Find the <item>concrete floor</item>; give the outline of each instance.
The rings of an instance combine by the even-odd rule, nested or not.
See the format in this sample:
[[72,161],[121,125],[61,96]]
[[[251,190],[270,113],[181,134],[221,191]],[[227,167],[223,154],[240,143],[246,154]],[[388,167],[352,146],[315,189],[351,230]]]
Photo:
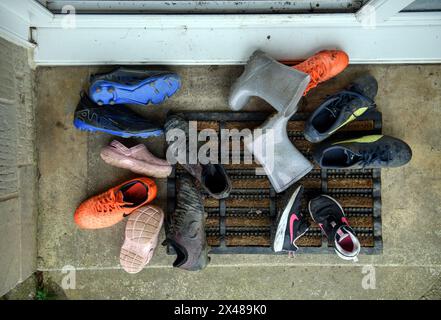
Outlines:
[[[120,269],[118,263],[119,251],[123,236],[124,222],[104,230],[89,231],[79,230],[72,221],[73,212],[82,200],[134,175],[128,172],[108,166],[99,157],[100,148],[113,139],[106,134],[89,134],[75,130],[71,124],[81,88],[87,88],[88,75],[107,68],[72,67],[40,68],[37,75],[37,139],[39,167],[38,267],[51,282],[60,285],[64,275],[62,268],[68,264],[76,268],[76,289],[65,290],[66,297],[78,299],[99,298],[129,299],[194,298],[245,299],[249,298],[294,299],[383,299],[441,298],[441,218],[441,139],[441,65],[378,66],[351,66],[340,75],[314,89],[302,103],[300,111],[312,111],[325,96],[344,87],[359,74],[370,72],[379,81],[378,108],[383,114],[383,132],[404,139],[413,149],[413,159],[406,167],[382,171],[382,206],[384,253],[378,256],[361,256],[358,263],[345,262],[334,255],[299,255],[292,259],[284,256],[238,255],[214,255],[208,269],[198,273],[190,273],[172,269],[171,264],[174,258],[166,255],[162,247],[158,248],[151,265],[137,275],[129,275]],[[179,93],[160,106],[134,107],[136,111],[161,121],[168,110],[228,111],[227,98],[230,85],[241,72],[241,66],[170,67],[182,76],[183,87]],[[365,265],[374,265],[376,280],[374,289],[362,289]],[[159,156],[164,154],[163,137],[145,140],[148,147]],[[157,180],[160,192],[155,204],[166,206],[165,180]],[[253,98],[247,110],[272,110],[265,102]]]

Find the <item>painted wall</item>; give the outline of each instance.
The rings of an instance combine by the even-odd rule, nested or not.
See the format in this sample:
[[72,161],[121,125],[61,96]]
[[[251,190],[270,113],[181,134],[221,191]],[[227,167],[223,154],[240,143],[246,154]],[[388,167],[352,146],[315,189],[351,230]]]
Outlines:
[[36,232],[37,228],[36,185],[37,168],[35,156],[34,97],[33,80],[34,74],[28,63],[28,50],[15,45],[0,37],[0,296],[7,292],[34,272],[36,265]]

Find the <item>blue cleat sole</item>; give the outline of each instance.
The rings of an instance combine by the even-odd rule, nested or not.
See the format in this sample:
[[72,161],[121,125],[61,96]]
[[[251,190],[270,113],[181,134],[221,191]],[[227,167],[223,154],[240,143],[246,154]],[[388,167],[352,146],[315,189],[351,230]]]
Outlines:
[[174,94],[180,89],[181,85],[180,77],[176,74],[171,73],[167,73],[149,77],[135,84],[127,84],[115,82],[107,80],[98,80],[92,83],[89,89],[89,96],[93,101],[99,105],[130,104],[146,105],[150,103],[155,104],[159,104],[163,102]]
[[82,131],[95,132],[102,132],[121,137],[126,138],[135,137],[144,138],[155,137],[159,136],[163,134],[163,130],[158,130],[146,132],[136,133],[119,132],[119,131],[110,130],[96,127],[88,124],[79,119],[75,119],[74,122],[74,126],[78,129]]

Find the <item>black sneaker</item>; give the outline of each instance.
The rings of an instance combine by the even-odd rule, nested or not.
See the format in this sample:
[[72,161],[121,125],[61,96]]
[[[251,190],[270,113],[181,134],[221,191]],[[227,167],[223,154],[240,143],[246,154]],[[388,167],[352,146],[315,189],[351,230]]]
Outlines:
[[308,205],[308,209],[312,218],[320,227],[322,231],[329,240],[334,242],[334,247],[335,251],[340,258],[347,260],[357,260],[357,257],[360,251],[360,243],[354,232],[350,226],[341,206],[335,199],[327,195],[322,195],[311,200]]
[[315,110],[305,124],[304,136],[309,141],[314,143],[319,142],[324,140],[341,128],[347,124],[355,120],[362,115],[376,107],[375,103],[373,100],[377,93],[378,89],[378,84],[374,77],[369,75],[365,75],[355,80],[347,89],[329,97]]
[[291,196],[283,211],[280,211],[276,221],[277,227],[273,244],[273,250],[276,252],[284,251],[291,252],[295,252],[299,249],[295,242],[309,230],[309,221],[305,218],[301,212],[301,199],[303,194],[304,188],[300,185]]
[[[221,164],[201,164],[198,162],[195,164],[189,164],[189,146],[185,146],[186,154],[178,154],[180,147],[179,143],[187,143],[189,128],[188,121],[179,115],[174,115],[167,118],[165,126],[166,136],[169,146],[167,153],[167,159],[174,160],[178,163],[193,176],[207,193],[214,198],[221,199],[228,197],[232,188],[231,182],[224,168]],[[174,135],[170,130],[179,129],[185,134],[185,138],[181,140],[169,141]]]
[[172,266],[191,271],[203,270],[209,262],[208,253],[208,248],[205,231],[205,214],[202,199],[200,193],[194,184],[192,179],[189,175],[185,174],[177,180],[177,191],[176,208],[173,214],[168,221],[169,227],[166,242],[173,247],[177,255],[176,259]]
[[163,133],[163,129],[129,109],[123,106],[113,107],[105,107],[97,105],[84,94],[83,93],[74,115],[74,126],[79,129],[92,132],[99,131],[126,138],[135,137],[147,138],[153,136],[158,136]]
[[388,136],[382,135],[371,135],[359,138],[342,141],[326,143],[322,143],[315,148],[313,155],[315,161],[319,164],[321,168],[340,169],[352,169],[375,168],[398,167],[404,165],[410,161],[412,156],[412,152],[409,146],[402,140]]

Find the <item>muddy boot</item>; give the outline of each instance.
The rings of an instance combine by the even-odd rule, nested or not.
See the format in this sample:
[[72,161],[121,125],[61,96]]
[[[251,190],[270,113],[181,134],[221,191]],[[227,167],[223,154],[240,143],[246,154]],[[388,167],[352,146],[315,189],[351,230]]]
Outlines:
[[[166,119],[165,129],[169,146],[167,153],[167,159],[179,164],[186,170],[197,180],[197,184],[201,186],[211,197],[218,199],[227,198],[231,191],[232,187],[231,181],[224,168],[221,164],[201,164],[197,161],[194,163],[190,163],[189,150],[189,145],[185,146],[185,152],[180,152],[181,148],[181,144],[187,143],[189,128],[188,121],[179,115],[172,115]],[[179,132],[171,132],[176,129],[178,129],[180,134],[186,135],[181,139],[173,141],[168,141],[178,133]]]
[[177,182],[177,195],[176,208],[169,220],[169,230],[166,241],[175,250],[177,257],[172,266],[191,271],[195,271],[200,270],[206,267],[210,260],[208,256],[208,248],[205,231],[205,214],[201,196],[199,191],[194,184],[192,179],[188,174],[184,174]]
[[279,112],[283,112],[287,109],[297,108],[297,104],[310,80],[310,76],[291,67],[281,64],[263,52],[259,50],[254,52],[248,62],[242,75],[234,83],[230,91],[229,105],[232,110],[237,111],[242,109],[248,102],[251,96],[257,96],[268,102]]

